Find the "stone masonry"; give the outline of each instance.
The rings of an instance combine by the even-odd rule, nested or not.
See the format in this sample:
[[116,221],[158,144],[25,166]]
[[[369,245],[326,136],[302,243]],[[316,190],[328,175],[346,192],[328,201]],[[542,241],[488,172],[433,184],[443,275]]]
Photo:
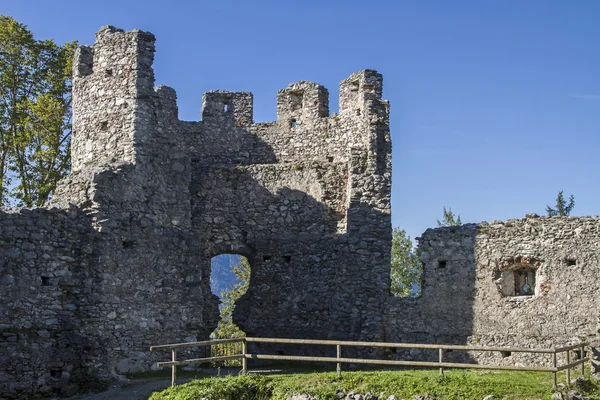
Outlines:
[[[339,114],[330,114],[327,88],[305,80],[290,85],[277,93],[277,121],[254,123],[252,93],[215,91],[204,94],[200,122],[179,121],[175,90],[165,86],[154,87],[154,35],[137,30],[126,32],[106,25],[96,35],[95,45],[78,47],[74,60],[73,101],[72,171],[58,186],[50,208],[0,211],[0,398],[71,393],[108,384],[122,373],[146,371],[166,354],[148,352],[150,345],[207,339],[218,321],[218,298],[209,291],[211,257],[226,253],[246,255],[252,269],[249,291],[238,301],[233,320],[250,336],[496,345],[548,346],[596,337],[599,310],[597,306],[600,218],[533,218],[429,230],[420,239],[420,255],[425,268],[423,296],[415,300],[390,297],[391,218],[390,213],[391,155],[388,102],[382,99],[382,76],[373,70],[358,71],[340,83]],[[500,362],[520,362],[516,355],[506,355]],[[425,353],[410,353],[411,357],[428,358]],[[472,354],[474,360],[484,360],[486,356]]]
[[[431,342],[485,346],[535,347],[545,348],[596,340],[599,318],[598,306],[600,251],[600,217],[540,217],[529,213],[525,218],[427,230],[419,240],[419,255],[424,267],[422,297],[415,299],[389,297],[386,309],[385,340],[424,343]],[[551,364],[550,356],[535,357],[521,353],[504,354],[496,353],[474,353],[469,355],[474,360],[497,364],[529,364],[533,361]],[[449,353],[448,359],[460,360],[461,355]],[[519,292],[526,284],[531,288],[527,293]]]
[[253,267],[250,288],[236,309],[235,320],[249,335],[260,336],[377,340],[389,287],[391,146],[388,123],[389,104],[382,100],[382,76],[373,70],[359,71],[342,82],[339,115],[330,115],[327,88],[304,80],[278,92],[276,122],[254,123],[252,93],[215,91],[204,94],[200,122],[179,121],[175,90],[164,86],[154,87],[154,35],[137,30],[127,32],[107,26],[98,31],[94,47],[80,46],[74,60],[73,99],[72,173],[59,184],[50,209],[6,210],[0,213],[1,268],[0,273],[0,397],[29,393],[67,395],[96,383],[101,386],[123,373],[147,370],[166,354],[148,352],[149,345],[206,339],[218,322],[218,298],[209,291],[211,257],[225,253],[245,254]]

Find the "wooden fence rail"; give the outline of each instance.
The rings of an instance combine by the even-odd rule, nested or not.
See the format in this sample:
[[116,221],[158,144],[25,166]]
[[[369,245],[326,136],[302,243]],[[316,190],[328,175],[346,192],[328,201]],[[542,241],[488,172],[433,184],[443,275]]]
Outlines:
[[[452,345],[424,344],[323,340],[266,338],[259,338],[248,337],[244,338],[225,339],[151,346],[150,351],[165,350],[170,350],[172,354],[171,361],[157,363],[158,367],[172,367],[172,387],[176,382],[176,370],[177,366],[217,362],[231,360],[242,360],[242,373],[247,372],[247,359],[264,360],[293,361],[336,363],[336,371],[340,376],[342,364],[360,364],[398,366],[429,367],[439,368],[442,375],[444,368],[457,368],[549,372],[553,373],[553,387],[557,388],[557,373],[566,369],[567,385],[570,385],[570,375],[571,369],[577,366],[581,366],[581,374],[584,375],[585,363],[590,360],[585,354],[585,348],[590,345],[586,342],[568,346],[541,349]],[[444,361],[444,353],[448,350],[487,352],[514,352],[552,355],[552,367],[533,366],[487,365],[468,363],[453,363]],[[342,358],[342,349],[344,347],[355,347],[425,349],[438,350],[438,362],[399,360],[388,360],[353,358]],[[247,343],[258,343],[336,346],[336,357],[291,356],[287,355],[253,354],[247,352]],[[181,360],[177,361],[177,350],[242,342],[242,352],[238,354],[214,357]],[[566,353],[566,364],[559,366],[557,354]],[[571,352],[577,350],[579,355],[577,360],[571,362]]]

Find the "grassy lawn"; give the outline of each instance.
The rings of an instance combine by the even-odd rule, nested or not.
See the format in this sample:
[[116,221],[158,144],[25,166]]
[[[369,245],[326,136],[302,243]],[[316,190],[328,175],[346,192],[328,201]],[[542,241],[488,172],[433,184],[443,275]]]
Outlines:
[[[401,399],[412,399],[414,395],[428,395],[437,399],[459,400],[482,399],[488,395],[494,395],[496,399],[550,399],[552,392],[552,375],[548,373],[516,372],[498,372],[474,370],[448,370],[442,378],[436,370],[404,370],[400,371],[354,372],[344,372],[340,378],[334,372],[297,374],[232,376],[197,380],[155,393],[151,396],[149,400],[189,400],[206,398],[210,400],[227,400],[276,399],[285,400],[293,394],[309,394],[320,399],[336,399],[336,392],[341,391],[345,394],[352,392],[364,394],[369,392],[385,400],[392,394]],[[586,389],[579,388],[575,389],[593,398],[600,398],[600,388],[590,384]]]

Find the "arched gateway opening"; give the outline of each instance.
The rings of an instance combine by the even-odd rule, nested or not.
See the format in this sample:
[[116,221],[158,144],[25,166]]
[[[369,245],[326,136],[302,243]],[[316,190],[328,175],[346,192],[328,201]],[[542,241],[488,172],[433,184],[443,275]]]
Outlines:
[[[219,308],[220,318],[217,327],[210,335],[210,339],[227,339],[232,338],[245,337],[245,333],[233,322],[232,316],[236,301],[247,291],[249,285],[251,269],[248,259],[244,256],[237,254],[222,254],[211,258],[211,269],[210,284],[212,293],[219,297],[220,301]],[[241,343],[213,345],[210,352],[212,357],[240,354],[242,350]],[[241,360],[229,360],[221,363],[220,365],[227,366],[237,366],[241,365]]]

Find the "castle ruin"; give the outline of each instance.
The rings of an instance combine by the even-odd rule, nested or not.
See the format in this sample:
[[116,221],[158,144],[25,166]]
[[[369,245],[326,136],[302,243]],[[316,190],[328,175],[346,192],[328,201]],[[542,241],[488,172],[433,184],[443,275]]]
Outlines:
[[210,292],[210,258],[224,253],[246,255],[253,271],[248,292],[238,301],[233,320],[250,336],[495,345],[548,345],[595,337],[598,328],[597,279],[600,245],[600,218],[533,218],[429,230],[420,238],[420,255],[424,265],[423,296],[415,300],[390,297],[391,220],[390,216],[391,148],[388,101],[382,100],[382,76],[373,70],[358,71],[340,83],[339,114],[330,116],[328,89],[306,80],[288,86],[277,93],[277,121],[254,124],[252,93],[215,91],[204,94],[200,122],[179,121],[175,90],[164,86],[154,87],[154,35],[137,30],[127,32],[108,26],[97,32],[95,45],[78,47],[74,62],[73,95],[72,173],[60,182],[49,208],[0,211],[0,394],[75,392],[94,381],[107,382],[120,373],[146,371],[162,355],[148,352],[149,345],[207,339],[218,323],[218,298]]

